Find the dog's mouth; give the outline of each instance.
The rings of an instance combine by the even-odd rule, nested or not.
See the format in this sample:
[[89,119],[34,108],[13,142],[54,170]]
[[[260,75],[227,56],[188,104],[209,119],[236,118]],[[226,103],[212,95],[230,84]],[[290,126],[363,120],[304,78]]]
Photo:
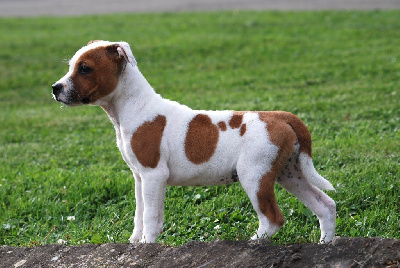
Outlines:
[[64,103],[62,99],[61,99],[59,95],[55,95],[54,92],[52,95],[54,100],[56,100],[58,102]]
[[88,101],[89,103],[89,100],[82,100],[82,102],[75,101],[74,99],[69,96],[69,97],[64,94],[65,93],[55,94],[53,93],[52,95],[54,100],[63,104],[67,106],[77,106],[83,104],[87,104],[84,102]]
[[68,105],[68,102],[62,98],[61,94],[55,94],[53,93],[52,95],[54,100],[57,100],[55,101],[60,102],[64,104]]

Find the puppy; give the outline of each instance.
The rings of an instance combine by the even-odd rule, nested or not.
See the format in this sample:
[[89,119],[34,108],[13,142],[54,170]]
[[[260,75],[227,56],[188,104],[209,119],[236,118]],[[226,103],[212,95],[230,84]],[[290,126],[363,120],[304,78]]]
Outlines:
[[275,182],[294,195],[317,215],[319,220],[321,232],[320,242],[330,242],[334,236],[335,230],[336,208],[335,202],[321,190],[335,190],[330,183],[318,174],[313,165],[311,154],[311,136],[305,124],[296,116],[288,112],[276,111],[215,111],[193,110],[184,105],[163,98],[156,93],[138,69],[136,61],[128,44],[124,42],[91,41],[88,45],[78,50],[69,63],[69,72],[52,86],[54,99],[68,106],[87,104],[101,106],[108,115],[115,128],[118,146],[124,160],[132,170],[135,180],[136,207],[133,233],[129,240],[150,243],[155,242],[162,230],[166,185],[188,186],[219,185],[239,181],[249,197],[259,219],[259,227],[252,239],[273,236],[284,223],[283,216],[275,200],[274,187]]

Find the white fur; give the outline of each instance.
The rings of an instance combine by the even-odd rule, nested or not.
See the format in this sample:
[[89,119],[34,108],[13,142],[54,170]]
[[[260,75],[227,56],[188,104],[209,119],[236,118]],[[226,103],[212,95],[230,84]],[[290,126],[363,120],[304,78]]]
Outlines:
[[324,178],[320,175],[317,172],[314,167],[311,157],[304,153],[300,153],[299,158],[300,164],[304,175],[310,183],[316,186],[320,189],[325,190],[335,190],[331,183]]
[[[266,235],[270,237],[278,231],[279,227],[270,222],[258,207],[257,193],[261,176],[270,170],[279,149],[271,140],[266,129],[266,123],[260,120],[257,114],[249,112],[244,114],[243,121],[248,126],[245,134],[241,137],[239,128],[232,129],[228,124],[233,112],[229,111],[196,111],[178,103],[164,99],[156,93],[138,69],[134,58],[128,44],[124,42],[114,43],[102,41],[93,43],[79,50],[70,61],[70,71],[57,83],[62,83],[66,88],[61,97],[61,101],[67,97],[68,93],[73,87],[70,79],[75,63],[83,53],[97,47],[113,44],[120,44],[121,48],[117,51],[125,58],[128,63],[120,76],[118,85],[114,91],[107,96],[91,104],[102,106],[108,114],[115,128],[117,139],[117,144],[123,158],[133,172],[135,179],[136,210],[134,222],[135,226],[130,241],[155,242],[157,237],[162,231],[165,193],[167,185],[215,185],[231,182],[232,173],[237,171],[240,182],[250,199],[256,211],[260,221],[259,228],[253,239]],[[330,242],[334,235],[335,225],[335,203],[324,193],[317,188],[332,190],[332,185],[318,174],[314,169],[311,158],[301,153],[299,158],[303,172],[296,171],[290,166],[292,172],[306,179],[300,180],[291,178],[284,171],[278,183],[296,196],[316,214],[321,224],[321,242]],[[189,123],[199,113],[208,115],[214,124],[223,121],[227,127],[226,131],[219,130],[219,138],[216,150],[209,160],[201,164],[194,164],[186,157],[184,145]],[[165,115],[167,123],[164,129],[161,144],[161,155],[156,169],[142,166],[133,152],[131,146],[131,138],[133,134],[144,122],[151,121],[159,115]],[[220,179],[227,179],[223,183]]]

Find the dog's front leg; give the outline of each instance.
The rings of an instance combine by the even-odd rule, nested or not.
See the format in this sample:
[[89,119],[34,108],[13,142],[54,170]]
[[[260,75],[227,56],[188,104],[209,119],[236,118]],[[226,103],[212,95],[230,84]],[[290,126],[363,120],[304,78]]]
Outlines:
[[146,243],[154,243],[159,235],[162,231],[163,227],[163,213],[168,174],[167,172],[158,172],[154,171],[147,174],[143,174],[142,179],[142,192],[144,209],[143,214],[143,234],[141,242]]
[[134,172],[135,182],[135,192],[136,206],[134,220],[134,228],[131,236],[128,240],[132,243],[140,241],[143,235],[143,209],[144,211],[143,205],[142,184],[141,178],[138,173]]

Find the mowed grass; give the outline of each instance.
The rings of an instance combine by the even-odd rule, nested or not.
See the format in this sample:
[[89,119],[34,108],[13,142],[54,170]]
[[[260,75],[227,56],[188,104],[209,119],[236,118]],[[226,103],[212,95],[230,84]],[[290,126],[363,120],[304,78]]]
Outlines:
[[[400,184],[399,180],[400,71],[400,11],[342,12],[229,12],[115,15],[60,18],[28,18],[0,19],[0,244],[21,246],[56,243],[60,238],[69,244],[127,242],[132,230],[135,205],[133,176],[116,148],[114,128],[100,107],[65,108],[51,98],[51,85],[67,72],[67,59],[91,39],[122,40],[130,43],[140,69],[159,94],[197,109],[284,110],[298,114],[309,127],[313,138],[313,156],[316,169],[333,184],[337,191],[328,193],[337,203],[337,236],[351,236],[400,238]],[[164,232],[157,241],[171,245],[180,245],[189,241],[232,240],[250,239],[258,227],[257,218],[245,193],[239,183],[217,187],[167,187]],[[319,221],[308,209],[280,187],[275,187],[277,199],[287,223],[273,238],[275,243],[316,242],[319,237]]]

